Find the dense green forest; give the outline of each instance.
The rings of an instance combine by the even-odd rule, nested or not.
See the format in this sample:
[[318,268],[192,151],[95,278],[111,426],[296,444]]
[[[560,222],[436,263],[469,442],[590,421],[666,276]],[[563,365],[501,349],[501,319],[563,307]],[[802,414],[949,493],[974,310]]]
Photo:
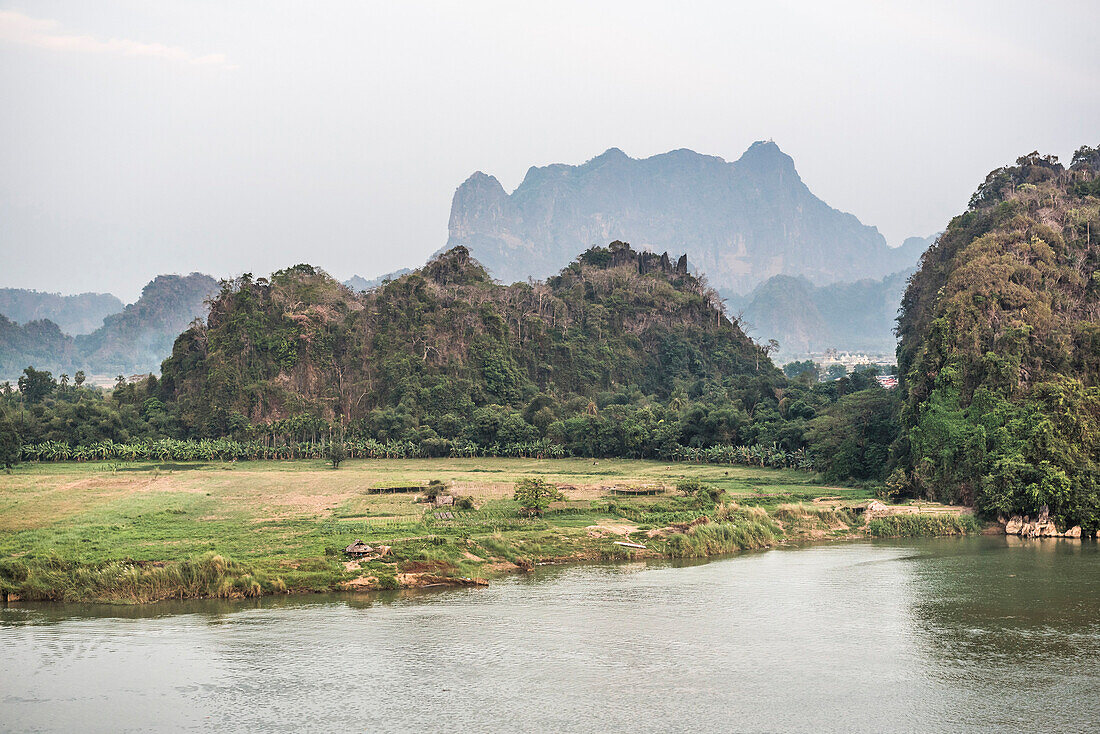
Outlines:
[[1016,165],[993,170],[972,198],[967,212],[953,219],[944,235],[926,253],[905,294],[899,325],[899,364],[905,401],[901,415],[902,433],[894,451],[897,468],[891,482],[902,492],[973,504],[987,514],[1036,514],[1046,505],[1060,525],[1100,526],[1100,250],[1094,242],[1100,229],[1100,150],[1083,146],[1066,169],[1053,157],[1034,153],[1017,160]]
[[705,458],[774,465],[816,464],[831,475],[882,480],[885,466],[868,443],[863,426],[852,424],[843,451],[829,456],[806,456],[806,434],[815,424],[836,419],[837,401],[853,392],[874,391],[888,420],[893,399],[866,373],[819,385],[811,375],[789,380],[770,361],[767,348],[753,343],[723,314],[717,296],[681,262],[616,244],[592,249],[549,281],[499,285],[459,246],[417,270],[365,293],[355,293],[317,269],[303,264],[261,279],[247,276],[225,283],[206,320],[180,335],[159,379],[120,385],[109,395],[56,382],[31,395],[21,385],[5,398],[24,444],[54,443],[45,458],[83,446],[181,440],[232,440],[221,449],[242,455],[297,455],[339,437],[362,454],[445,455],[493,454]]

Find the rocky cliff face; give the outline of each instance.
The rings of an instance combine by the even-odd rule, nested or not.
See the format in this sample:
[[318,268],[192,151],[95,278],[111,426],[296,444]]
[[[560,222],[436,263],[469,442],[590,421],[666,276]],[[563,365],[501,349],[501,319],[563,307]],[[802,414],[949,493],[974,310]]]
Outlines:
[[531,168],[521,185],[509,195],[495,178],[478,171],[455,191],[450,218],[448,247],[463,245],[501,281],[550,276],[587,247],[620,239],[653,251],[686,252],[693,266],[722,291],[745,293],[775,274],[804,277],[817,285],[883,276],[912,265],[916,258],[905,248],[891,249],[876,229],[861,224],[855,216],[837,211],[813,195],[801,180],[791,159],[772,142],[756,142],[736,163],[686,150],[678,150],[638,161],[614,148],[580,166],[558,164]]

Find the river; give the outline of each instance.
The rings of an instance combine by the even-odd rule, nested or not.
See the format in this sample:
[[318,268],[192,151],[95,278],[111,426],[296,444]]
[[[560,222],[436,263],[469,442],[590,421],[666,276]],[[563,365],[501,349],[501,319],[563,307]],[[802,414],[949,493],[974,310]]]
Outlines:
[[200,601],[132,607],[14,603],[0,610],[0,728],[6,731],[435,731],[648,732],[686,731],[807,732],[1095,730],[1100,721],[1100,553],[1095,542],[980,538],[848,543],[754,553],[697,564],[649,563],[546,568],[478,589],[276,598],[245,602]]

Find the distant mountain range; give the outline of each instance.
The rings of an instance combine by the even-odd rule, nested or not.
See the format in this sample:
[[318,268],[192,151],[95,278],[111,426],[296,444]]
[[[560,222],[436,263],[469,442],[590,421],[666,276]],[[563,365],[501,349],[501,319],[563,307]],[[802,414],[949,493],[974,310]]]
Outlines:
[[507,282],[554,274],[585,248],[618,239],[630,242],[634,247],[662,251],[686,252],[694,270],[706,274],[711,285],[726,293],[746,293],[777,274],[805,278],[815,285],[883,277],[916,265],[920,253],[913,244],[891,249],[877,229],[862,224],[855,216],[835,210],[816,197],[801,180],[790,157],[771,141],[754,143],[735,163],[684,149],[637,160],[614,148],[580,166],[559,164],[531,168],[518,188],[508,195],[495,177],[477,171],[458,188],[452,201],[447,248],[463,244],[496,277]]
[[826,286],[814,286],[808,279],[789,276],[775,276],[759,286],[748,296],[733,303],[732,313],[740,313],[743,329],[759,342],[774,338],[780,343],[779,361],[783,362],[822,352],[829,348],[891,355],[895,347],[893,330],[902,295],[913,268],[878,280],[867,279],[848,283],[837,283]]
[[[38,312],[42,317],[21,324],[11,314],[0,312],[0,377],[11,379],[28,366],[73,374],[77,369],[92,374],[102,374],[159,372],[161,362],[170,355],[174,340],[193,320],[206,314],[205,301],[219,292],[219,282],[207,275],[193,273],[187,276],[161,275],[146,285],[137,301],[101,319],[102,325],[90,333],[73,336],[65,332],[52,317],[63,319],[70,303],[60,296],[44,300]],[[8,288],[11,303],[31,303],[34,292]]]
[[123,310],[123,303],[116,296],[105,293],[85,293],[77,295],[65,295],[13,288],[0,288],[0,313],[12,321],[22,323],[47,319],[57,325],[63,333],[72,335],[87,334],[100,327],[105,317]]
[[893,354],[897,343],[893,331],[904,291],[921,253],[930,246],[938,235],[925,238],[911,237],[901,246],[916,255],[912,266],[881,279],[866,279],[817,287],[808,279],[782,275],[770,278],[745,296],[726,294],[728,309],[735,315],[740,314],[746,331],[758,341],[777,340],[781,346],[778,359],[782,362],[822,352],[827,348],[881,354]]

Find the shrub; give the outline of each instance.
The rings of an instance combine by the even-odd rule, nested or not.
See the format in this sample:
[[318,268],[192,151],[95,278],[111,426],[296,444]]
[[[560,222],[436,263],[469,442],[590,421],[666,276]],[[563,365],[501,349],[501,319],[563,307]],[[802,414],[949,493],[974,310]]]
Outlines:
[[440,480],[434,479],[429,482],[429,484],[423,492],[424,498],[429,501],[433,501],[440,496],[443,495],[449,494],[449,491],[445,483]]
[[694,496],[711,502],[715,502],[722,496],[722,490],[715,486],[704,482],[697,478],[683,478],[677,482],[676,489],[686,496]]

